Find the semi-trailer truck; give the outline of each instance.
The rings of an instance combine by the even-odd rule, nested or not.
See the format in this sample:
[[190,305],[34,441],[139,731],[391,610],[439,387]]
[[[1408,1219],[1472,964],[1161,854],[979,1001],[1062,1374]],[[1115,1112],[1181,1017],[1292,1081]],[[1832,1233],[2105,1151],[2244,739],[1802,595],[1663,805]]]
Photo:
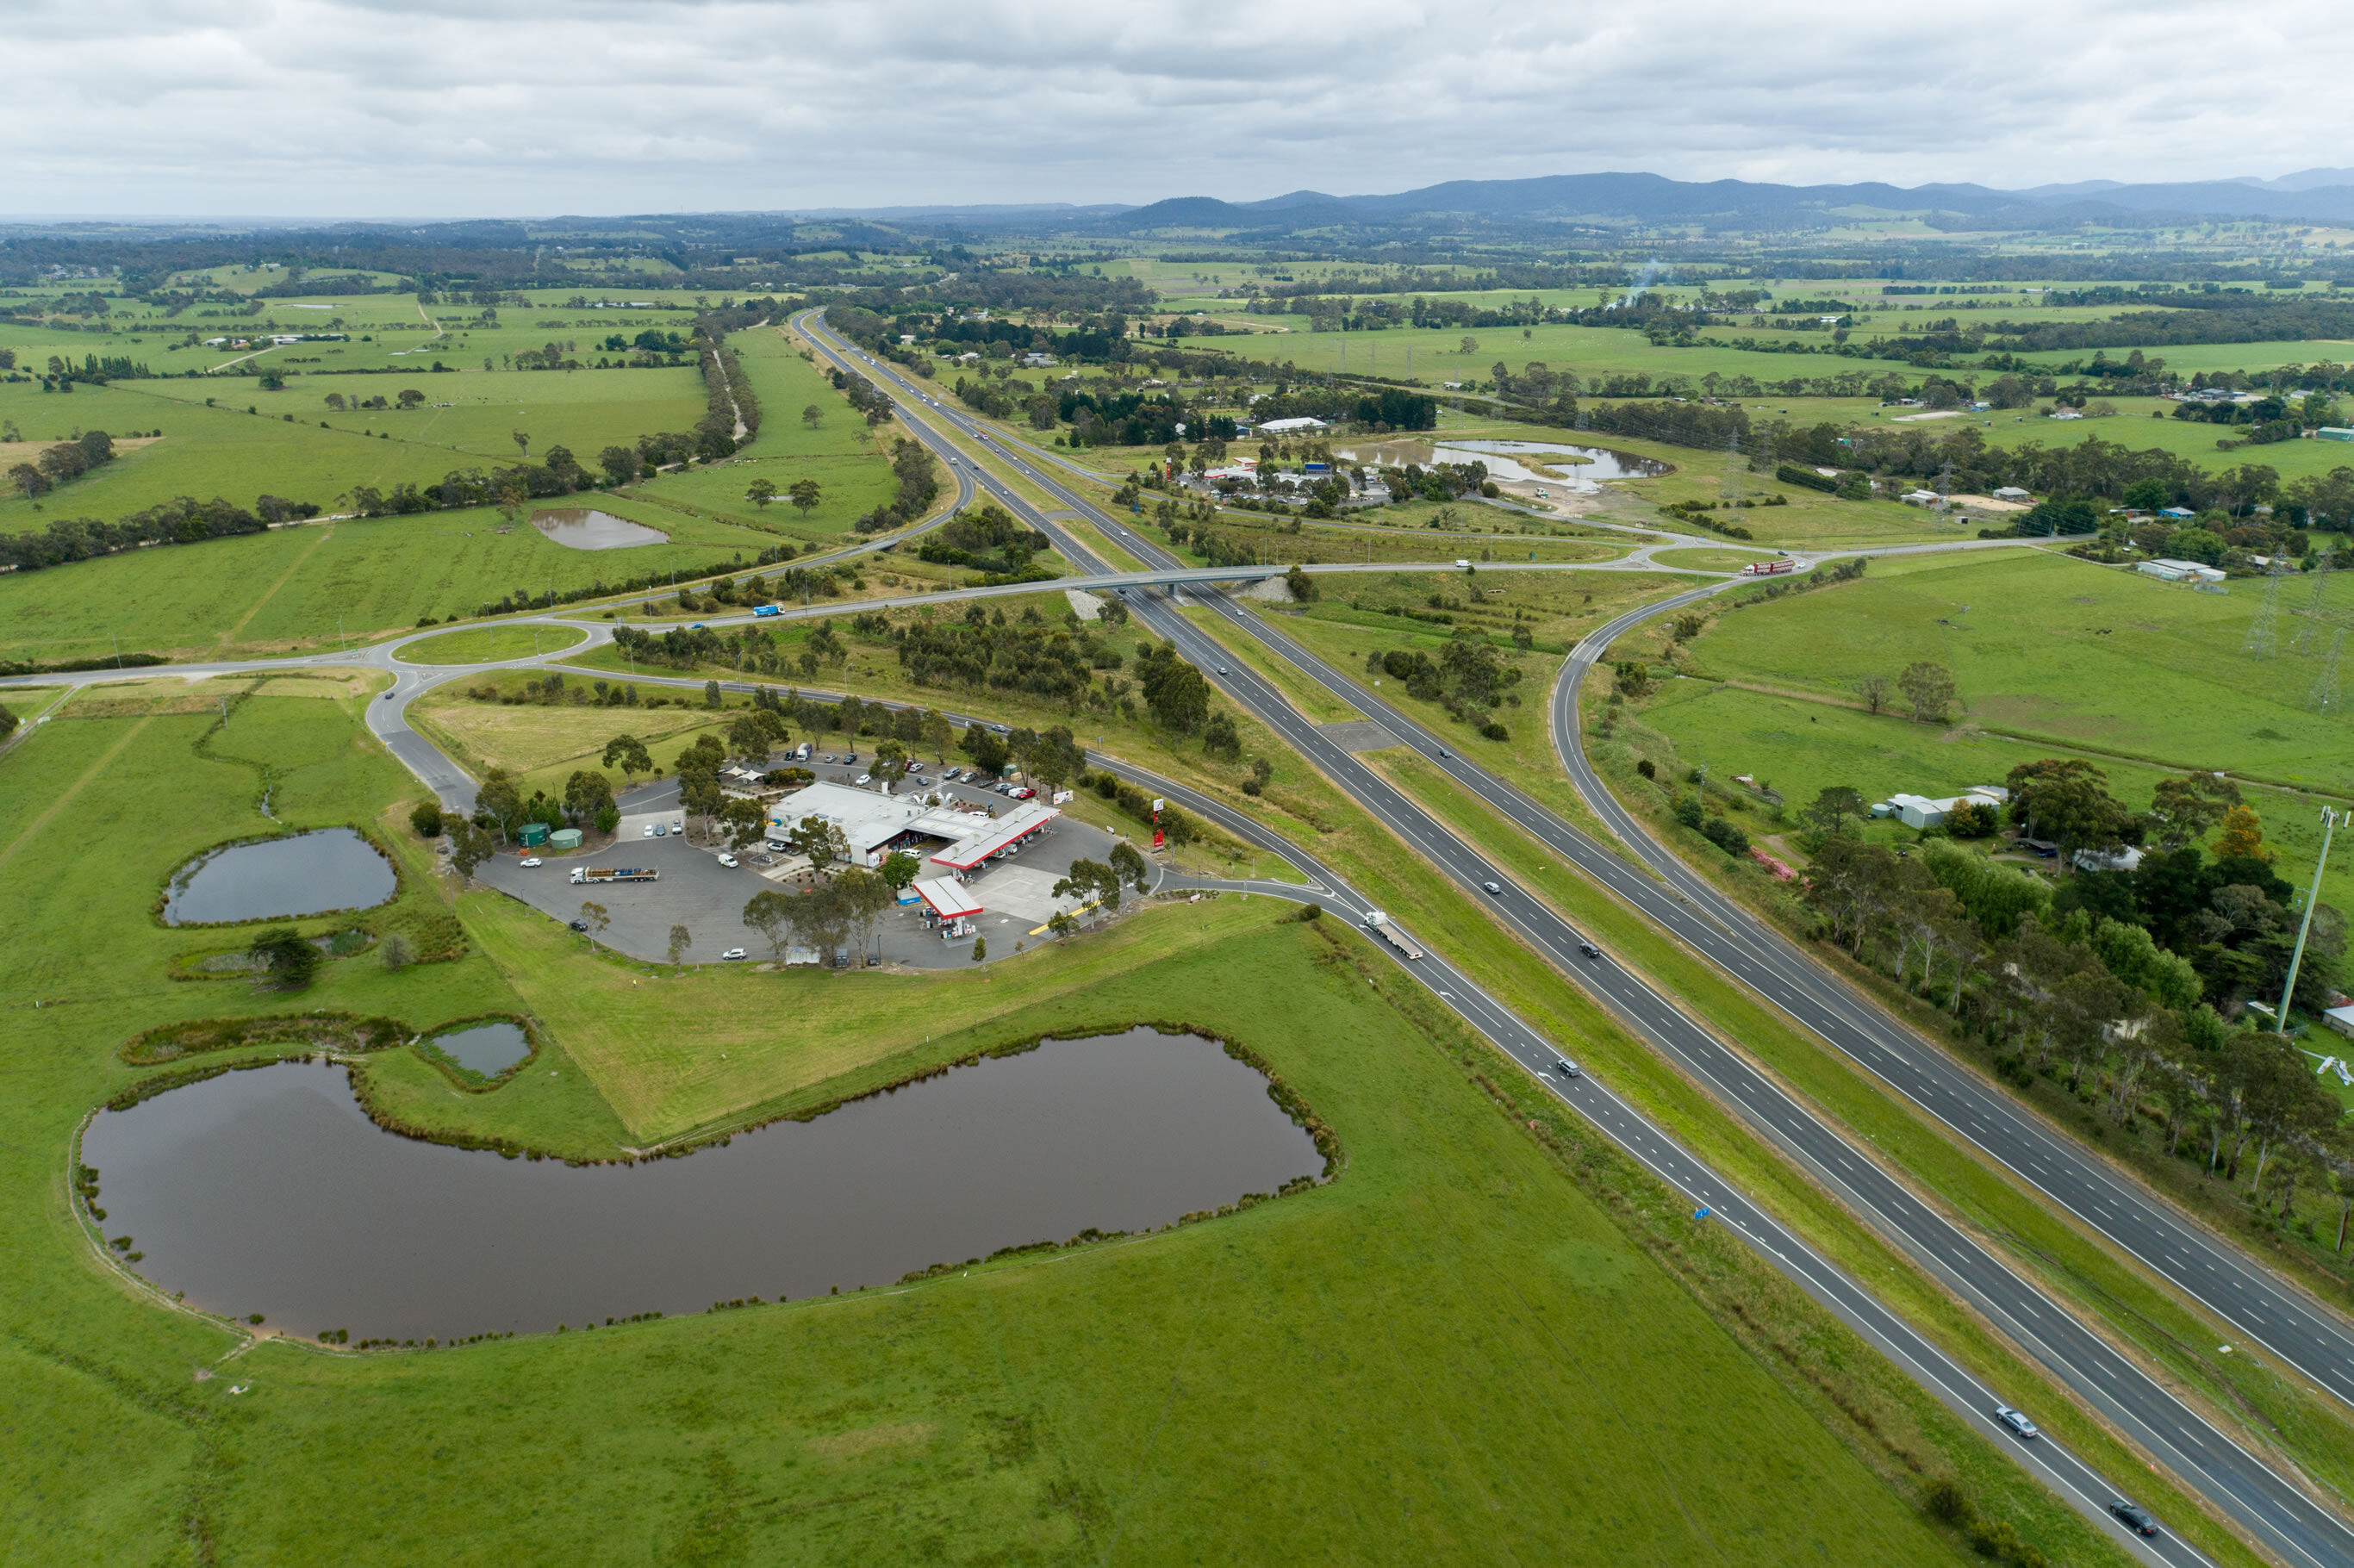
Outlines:
[[658,879],[659,870],[649,868],[608,867],[576,867],[572,869],[570,880],[573,885],[596,884],[618,882],[651,882]]
[[1392,924],[1384,911],[1373,909],[1366,912],[1364,923],[1407,960],[1420,960],[1424,956],[1422,950],[1405,937],[1401,931]]

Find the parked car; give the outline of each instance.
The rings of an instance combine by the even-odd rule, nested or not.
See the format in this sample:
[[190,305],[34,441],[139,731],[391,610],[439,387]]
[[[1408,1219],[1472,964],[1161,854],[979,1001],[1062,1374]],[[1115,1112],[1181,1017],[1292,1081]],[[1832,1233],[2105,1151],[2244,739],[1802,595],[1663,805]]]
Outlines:
[[748,956],[747,950],[740,947],[725,950],[720,956],[722,961],[737,961],[746,959]]
[[2039,1430],[2021,1412],[1999,1404],[1995,1408],[1994,1414],[1996,1420],[2020,1439],[2033,1439],[2040,1436]]
[[836,763],[838,759],[836,756],[832,754],[826,754],[822,758],[822,762],[829,765]]
[[660,838],[668,836],[670,831],[666,824],[661,823],[654,823],[652,829],[652,836]]
[[737,868],[739,863],[736,856],[727,853],[720,853],[716,858],[721,866],[728,868]]
[[2114,1499],[2108,1504],[2109,1511],[2128,1528],[2140,1535],[2153,1537],[2158,1534],[2158,1526],[2152,1517],[2135,1504],[2124,1499]]
[[575,918],[568,922],[569,928],[575,932],[585,933],[588,931],[588,925],[581,919]]
[[656,825],[649,824],[642,829],[642,837],[651,839],[656,836]]
[[520,860],[519,866],[525,868],[537,868],[543,864],[542,858],[535,856],[526,856]]
[[919,760],[911,760],[907,765],[907,771],[911,773],[920,773],[925,771],[926,765],[922,764]]

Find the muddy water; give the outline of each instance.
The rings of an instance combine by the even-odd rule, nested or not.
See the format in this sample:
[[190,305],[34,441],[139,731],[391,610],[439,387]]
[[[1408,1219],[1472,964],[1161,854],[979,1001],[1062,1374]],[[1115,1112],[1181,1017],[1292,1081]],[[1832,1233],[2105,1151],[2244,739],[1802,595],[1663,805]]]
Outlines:
[[573,548],[587,550],[616,549],[666,542],[666,534],[595,509],[565,508],[536,512],[532,520],[535,526],[553,542]]
[[1312,1142],[1268,1097],[1266,1078],[1209,1040],[1139,1031],[1043,1045],[844,1107],[809,1123],[779,1123],[679,1160],[581,1169],[424,1144],[379,1130],[358,1110],[341,1071],[301,1064],[226,1074],[93,1118],[82,1159],[99,1171],[108,1234],[132,1235],[142,1275],[192,1304],[307,1334],[346,1328],[354,1340],[546,1330],[652,1309],[676,1314],[756,1294],[770,1299],[893,1282],[910,1271],[1087,1230],[1143,1230],[1322,1170]]
[[487,1022],[432,1037],[431,1044],[444,1055],[471,1071],[487,1077],[494,1076],[525,1058],[531,1053],[528,1038],[521,1027],[509,1022]]
[[388,862],[362,837],[351,829],[332,829],[225,848],[199,858],[175,874],[164,917],[171,925],[217,923],[369,907],[392,897],[398,884]]

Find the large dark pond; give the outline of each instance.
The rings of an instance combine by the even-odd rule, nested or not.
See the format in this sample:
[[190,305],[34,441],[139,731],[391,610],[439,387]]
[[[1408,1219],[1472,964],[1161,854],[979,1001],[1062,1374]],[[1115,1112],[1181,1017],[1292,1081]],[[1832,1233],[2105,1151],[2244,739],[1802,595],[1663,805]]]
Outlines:
[[346,1328],[354,1340],[540,1331],[652,1309],[677,1314],[752,1294],[773,1299],[893,1282],[913,1270],[1088,1230],[1143,1230],[1322,1170],[1313,1141],[1271,1099],[1263,1075],[1209,1040],[1139,1031],[1041,1045],[842,1107],[809,1123],[779,1123],[679,1160],[578,1169],[417,1142],[376,1128],[357,1107],[341,1070],[300,1064],[226,1074],[93,1118],[82,1159],[98,1171],[109,1235],[132,1235],[143,1276],[196,1305],[307,1334]]
[[199,858],[176,873],[165,905],[164,920],[173,925],[217,923],[368,907],[392,898],[398,885],[389,863],[356,832],[342,827],[228,847]]

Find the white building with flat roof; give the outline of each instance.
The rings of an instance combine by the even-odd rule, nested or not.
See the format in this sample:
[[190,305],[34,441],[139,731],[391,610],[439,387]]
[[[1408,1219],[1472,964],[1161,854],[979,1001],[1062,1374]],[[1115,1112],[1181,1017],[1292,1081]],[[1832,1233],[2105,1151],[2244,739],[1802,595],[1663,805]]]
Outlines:
[[1035,800],[1020,801],[1004,812],[949,800],[934,806],[917,792],[896,796],[875,789],[821,781],[779,800],[768,815],[768,837],[783,842],[806,817],[819,816],[833,823],[843,834],[850,863],[874,870],[895,850],[923,853],[943,869],[964,873],[1043,832],[1061,813]]

